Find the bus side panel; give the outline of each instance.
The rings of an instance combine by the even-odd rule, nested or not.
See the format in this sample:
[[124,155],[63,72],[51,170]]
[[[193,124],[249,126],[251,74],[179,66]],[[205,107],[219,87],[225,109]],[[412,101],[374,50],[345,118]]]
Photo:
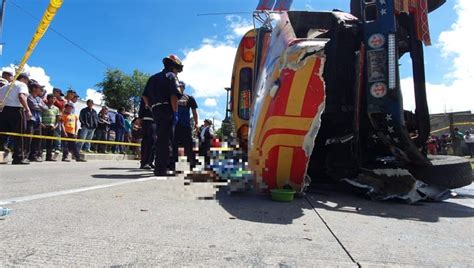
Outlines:
[[[249,163],[256,175],[257,188],[264,191],[289,185],[297,191],[303,190],[306,172],[309,159],[313,150],[314,142],[320,123],[320,118],[325,97],[325,88],[322,76],[325,58],[323,50],[326,43],[321,41],[310,41],[298,40],[290,45],[282,55],[285,55],[276,63],[278,73],[277,77],[278,85],[273,87],[264,98],[259,114],[254,114],[258,119],[253,130],[256,135],[252,137],[252,144],[249,148]],[[305,57],[311,51],[315,52],[311,56]]]

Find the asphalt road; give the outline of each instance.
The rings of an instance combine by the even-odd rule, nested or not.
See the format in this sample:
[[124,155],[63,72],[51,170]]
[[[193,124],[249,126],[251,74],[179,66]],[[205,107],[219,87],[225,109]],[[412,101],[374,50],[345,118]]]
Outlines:
[[[424,203],[409,205],[390,202],[375,202],[340,192],[322,191],[308,195],[291,203],[274,203],[266,196],[250,194],[228,195],[226,189],[210,183],[195,183],[185,187],[183,177],[169,178],[158,178],[137,169],[136,161],[91,161],[86,163],[42,163],[25,166],[0,165],[0,205],[14,210],[12,214],[0,220],[0,266],[173,266],[177,265],[192,266],[364,266],[474,266],[474,188],[464,189],[459,197],[442,203]],[[200,200],[211,197],[215,200]]]

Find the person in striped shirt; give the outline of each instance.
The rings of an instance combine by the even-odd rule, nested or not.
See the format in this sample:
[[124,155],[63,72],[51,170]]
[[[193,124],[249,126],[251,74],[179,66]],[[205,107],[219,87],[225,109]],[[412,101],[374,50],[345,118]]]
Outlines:
[[[60,115],[59,108],[54,105],[56,101],[56,97],[52,94],[48,94],[46,100],[46,106],[42,112],[42,125],[41,123],[43,135],[46,136],[55,137],[56,130],[58,126]],[[45,140],[46,146],[46,161],[56,161],[52,157],[53,146],[54,144],[54,140]]]

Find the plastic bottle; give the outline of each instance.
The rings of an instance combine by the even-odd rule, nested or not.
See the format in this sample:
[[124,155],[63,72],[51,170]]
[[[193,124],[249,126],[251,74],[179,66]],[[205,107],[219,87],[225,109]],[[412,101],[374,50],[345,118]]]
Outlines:
[[0,207],[0,217],[3,217],[9,215],[11,213],[11,209],[7,208]]

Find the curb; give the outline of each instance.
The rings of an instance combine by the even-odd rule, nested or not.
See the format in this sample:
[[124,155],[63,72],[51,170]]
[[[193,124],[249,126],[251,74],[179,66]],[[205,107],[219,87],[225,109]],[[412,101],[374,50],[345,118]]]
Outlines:
[[[90,153],[92,154],[87,153],[89,154],[80,154],[82,155],[80,156],[89,161],[120,161],[137,160],[138,162],[137,156],[133,155],[117,154],[98,154]],[[5,163],[4,155],[4,151],[0,151],[0,163]],[[61,152],[57,157],[58,160],[61,160],[62,156]],[[7,157],[6,161],[11,161],[11,154]],[[43,155],[43,160],[45,157],[45,152]]]

